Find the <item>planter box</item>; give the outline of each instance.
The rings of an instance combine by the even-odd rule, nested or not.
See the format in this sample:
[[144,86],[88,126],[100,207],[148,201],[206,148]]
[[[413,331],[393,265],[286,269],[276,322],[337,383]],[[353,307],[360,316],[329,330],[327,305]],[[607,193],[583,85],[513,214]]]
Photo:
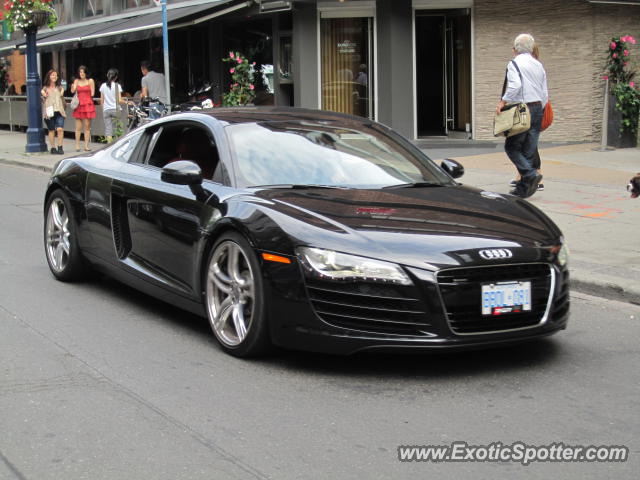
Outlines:
[[607,145],[618,148],[631,148],[637,146],[637,136],[628,131],[620,132],[620,128],[622,120],[622,113],[615,108],[616,100],[615,96],[611,94],[609,99],[608,120]]

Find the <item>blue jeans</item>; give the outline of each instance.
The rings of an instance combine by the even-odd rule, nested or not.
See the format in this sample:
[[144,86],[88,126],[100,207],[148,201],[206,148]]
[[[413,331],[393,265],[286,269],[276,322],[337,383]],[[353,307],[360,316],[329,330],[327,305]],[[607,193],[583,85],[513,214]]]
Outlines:
[[53,117],[49,118],[45,118],[44,121],[48,130],[50,131],[58,129],[64,129],[65,118],[56,110]]
[[531,104],[529,107],[531,119],[531,128],[527,131],[507,138],[505,142],[505,151],[509,158],[515,166],[523,179],[530,178],[536,174],[536,170],[533,166],[533,163],[540,133],[543,110],[541,104]]

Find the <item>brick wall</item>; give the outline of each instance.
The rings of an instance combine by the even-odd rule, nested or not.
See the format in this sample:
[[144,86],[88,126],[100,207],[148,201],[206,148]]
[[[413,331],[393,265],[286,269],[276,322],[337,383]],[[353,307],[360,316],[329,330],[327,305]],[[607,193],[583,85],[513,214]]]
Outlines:
[[[640,40],[640,6],[606,6],[589,3],[585,0],[540,0],[533,2],[526,0],[474,0],[474,84],[475,104],[474,135],[476,139],[493,139],[492,130],[495,107],[499,99],[506,65],[510,58],[513,39],[521,32],[531,33],[539,44],[541,52],[541,59],[547,71],[550,99],[554,109],[554,124],[544,133],[543,141],[600,141],[600,129],[602,117],[603,83],[601,78],[607,44],[610,36],[631,34]],[[632,54],[636,59],[640,56],[640,45],[636,45]]]

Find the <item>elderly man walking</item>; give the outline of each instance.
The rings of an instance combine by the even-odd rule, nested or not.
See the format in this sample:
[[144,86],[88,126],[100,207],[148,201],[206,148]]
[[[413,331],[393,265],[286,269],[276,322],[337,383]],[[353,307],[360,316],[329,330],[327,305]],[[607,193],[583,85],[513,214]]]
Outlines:
[[534,38],[528,34],[520,34],[515,38],[513,50],[515,57],[509,63],[507,67],[507,79],[505,91],[496,109],[496,114],[507,104],[524,102],[528,105],[531,117],[531,126],[528,131],[509,137],[505,140],[505,152],[520,173],[521,179],[510,193],[523,198],[530,197],[537,189],[538,185],[542,179],[542,175],[538,174],[532,162],[537,147],[544,107],[548,99],[548,95],[546,73],[542,64],[531,55],[534,45]]

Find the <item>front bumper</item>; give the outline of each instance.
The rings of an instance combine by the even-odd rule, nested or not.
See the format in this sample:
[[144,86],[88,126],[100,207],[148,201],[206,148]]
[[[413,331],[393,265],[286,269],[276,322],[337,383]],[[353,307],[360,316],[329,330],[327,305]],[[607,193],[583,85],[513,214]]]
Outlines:
[[[478,289],[482,280],[475,281],[472,275],[455,275],[469,282],[452,286],[450,275],[447,282],[437,274],[424,270],[408,269],[415,284],[410,287],[397,287],[379,284],[322,282],[304,277],[296,264],[276,265],[266,262],[263,266],[271,336],[274,344],[292,349],[339,354],[350,354],[362,351],[430,351],[487,348],[532,340],[550,335],[566,328],[569,314],[569,279],[567,269],[546,263],[506,265],[501,278],[511,278],[507,271],[519,272],[520,278],[513,279],[531,278],[535,310],[527,316],[517,314],[501,317],[504,327],[494,319],[484,319],[479,313],[480,295]],[[482,271],[495,277],[500,272]]]

